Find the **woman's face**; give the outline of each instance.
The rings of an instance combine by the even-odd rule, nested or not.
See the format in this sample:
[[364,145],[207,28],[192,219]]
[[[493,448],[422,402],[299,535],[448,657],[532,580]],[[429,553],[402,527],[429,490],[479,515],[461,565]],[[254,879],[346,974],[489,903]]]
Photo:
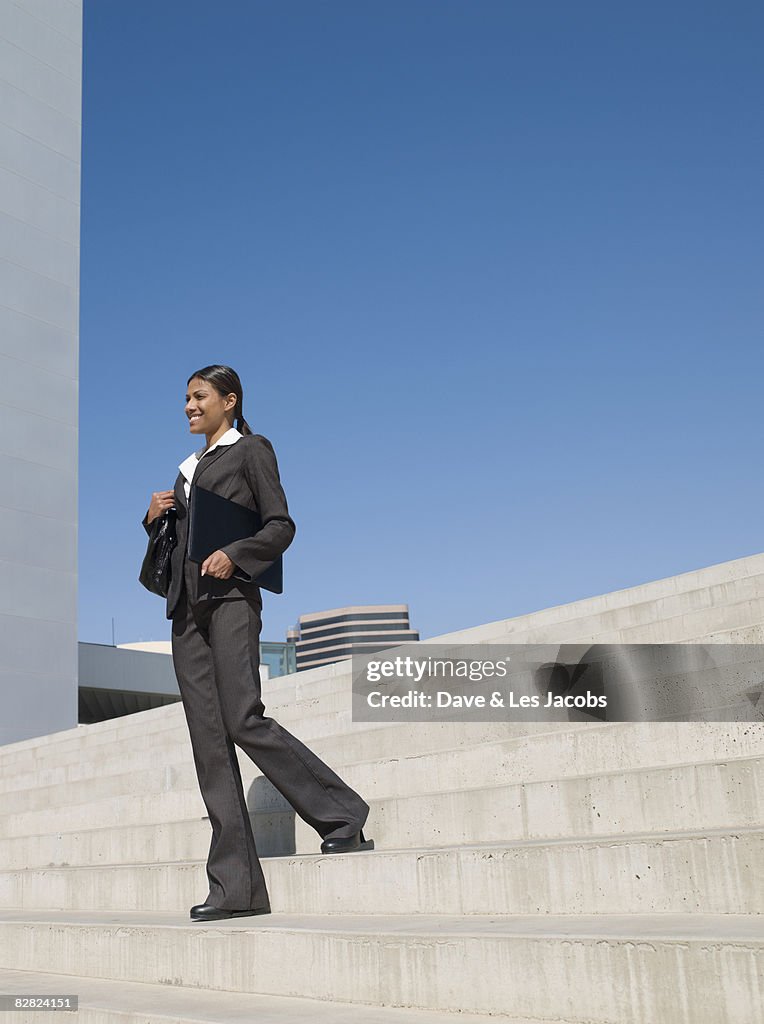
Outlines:
[[224,398],[211,384],[194,376],[189,383],[185,401],[185,413],[189,420],[190,433],[211,435],[217,431],[226,419],[226,412],[234,410],[236,402],[236,396],[233,392]]

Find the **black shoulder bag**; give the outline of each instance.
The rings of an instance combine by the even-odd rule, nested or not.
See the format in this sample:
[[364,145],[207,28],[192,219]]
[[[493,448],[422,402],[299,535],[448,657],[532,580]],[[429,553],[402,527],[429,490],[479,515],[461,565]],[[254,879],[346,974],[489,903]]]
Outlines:
[[175,510],[171,508],[153,520],[146,553],[140,571],[139,582],[151,592],[163,597],[167,597],[171,578],[171,554],[177,543],[176,530]]

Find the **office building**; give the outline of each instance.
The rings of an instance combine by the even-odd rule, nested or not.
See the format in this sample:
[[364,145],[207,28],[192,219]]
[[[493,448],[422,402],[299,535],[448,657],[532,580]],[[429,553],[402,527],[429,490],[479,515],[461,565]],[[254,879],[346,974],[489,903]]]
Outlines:
[[289,633],[290,638],[296,634],[296,670],[300,671],[349,658],[355,653],[371,653],[404,643],[419,640],[419,633],[410,627],[408,605],[404,604],[349,606],[300,616],[297,627]]

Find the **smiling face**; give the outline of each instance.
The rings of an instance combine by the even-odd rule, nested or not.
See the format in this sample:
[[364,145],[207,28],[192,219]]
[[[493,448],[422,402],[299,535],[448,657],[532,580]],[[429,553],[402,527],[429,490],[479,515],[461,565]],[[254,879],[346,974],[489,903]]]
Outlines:
[[208,382],[194,376],[189,383],[185,401],[185,413],[189,420],[190,433],[212,436],[223,426],[227,429],[233,422],[232,414],[236,406],[236,396],[234,392],[224,397]]

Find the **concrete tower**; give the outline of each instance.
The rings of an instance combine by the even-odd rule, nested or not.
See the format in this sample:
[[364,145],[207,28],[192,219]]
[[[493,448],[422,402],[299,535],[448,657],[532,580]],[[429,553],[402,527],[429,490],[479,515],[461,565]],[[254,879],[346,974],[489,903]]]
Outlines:
[[82,0],[0,0],[0,347],[0,691],[4,708],[0,721],[0,744],[36,736],[77,725],[77,564],[79,265],[81,127]]

